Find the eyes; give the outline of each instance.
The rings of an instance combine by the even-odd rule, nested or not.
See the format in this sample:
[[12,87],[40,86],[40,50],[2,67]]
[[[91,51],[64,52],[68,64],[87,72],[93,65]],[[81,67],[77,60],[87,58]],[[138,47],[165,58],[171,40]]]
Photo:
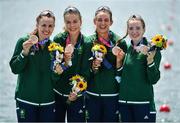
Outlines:
[[71,24],[72,23],[76,24],[80,21],[76,20],[71,21],[73,22],[69,21],[65,21],[66,24]]
[[134,26],[136,27],[128,27],[128,29],[132,31],[133,30],[139,30],[143,29],[139,26]]
[[104,22],[102,21],[106,22],[110,22],[110,19],[108,18],[102,19],[104,18],[97,18],[96,20],[99,22]]
[[40,26],[45,28],[46,27],[53,28],[55,26],[53,24],[47,25],[48,24],[43,24]]
[[51,28],[51,29],[55,27],[55,22],[54,18],[50,17],[42,16],[42,17],[37,24],[38,27],[41,28]]

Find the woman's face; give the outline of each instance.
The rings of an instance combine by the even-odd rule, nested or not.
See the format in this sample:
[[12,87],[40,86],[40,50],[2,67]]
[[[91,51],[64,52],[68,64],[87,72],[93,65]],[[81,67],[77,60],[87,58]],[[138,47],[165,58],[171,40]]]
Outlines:
[[105,34],[109,32],[109,29],[113,22],[110,20],[110,16],[109,13],[101,11],[96,15],[96,16],[94,20],[94,23],[96,27],[96,31],[101,34]]
[[81,24],[82,24],[81,20],[78,14],[74,14],[68,13],[64,16],[65,27],[66,31],[67,31],[71,34],[79,34],[81,28]]
[[134,43],[135,44],[139,43],[139,42],[142,38],[145,31],[145,30],[142,25],[142,22],[139,20],[129,20],[128,25],[128,32],[129,36]]
[[53,18],[52,17],[42,16],[42,17],[39,21],[36,26],[38,30],[38,33],[40,40],[44,40],[45,38],[49,38],[51,35],[53,31],[55,26],[55,22]]

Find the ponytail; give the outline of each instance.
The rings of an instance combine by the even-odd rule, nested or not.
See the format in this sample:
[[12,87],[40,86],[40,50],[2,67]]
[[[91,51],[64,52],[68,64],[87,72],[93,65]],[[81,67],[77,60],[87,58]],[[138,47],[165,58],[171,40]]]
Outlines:
[[116,42],[116,46],[120,44],[120,42],[128,36],[128,30],[125,35],[126,36],[124,36]]

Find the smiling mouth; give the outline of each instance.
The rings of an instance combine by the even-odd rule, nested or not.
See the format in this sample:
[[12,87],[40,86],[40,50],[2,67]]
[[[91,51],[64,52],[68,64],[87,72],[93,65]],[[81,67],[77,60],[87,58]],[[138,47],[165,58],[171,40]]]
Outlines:
[[43,32],[44,35],[49,35],[49,32]]
[[106,29],[106,27],[102,26],[104,27],[100,27],[100,29]]
[[135,35],[135,34],[131,36],[134,38],[138,38],[139,36],[140,35]]

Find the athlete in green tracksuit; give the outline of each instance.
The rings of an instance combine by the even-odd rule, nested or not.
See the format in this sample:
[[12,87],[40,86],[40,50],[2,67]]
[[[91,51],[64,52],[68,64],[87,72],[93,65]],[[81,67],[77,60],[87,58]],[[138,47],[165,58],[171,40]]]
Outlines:
[[[46,11],[42,11],[36,19],[37,23],[37,28],[32,34],[22,37],[18,40],[12,57],[10,61],[10,66],[13,73],[18,75],[16,90],[15,94],[18,122],[54,122],[55,116],[54,110],[55,108],[55,101],[53,89],[53,82],[51,76],[51,68],[50,70],[51,60],[50,55],[48,50],[48,46],[51,42],[49,38],[54,30],[55,22],[55,17],[53,13],[48,10],[44,10]],[[37,36],[39,38],[32,38]]]
[[[84,96],[81,96],[74,100],[74,93],[72,93],[72,85],[70,85],[70,81],[69,79],[73,76],[77,74],[82,75],[81,72],[85,69],[82,69],[82,59],[84,43],[88,40],[87,39],[81,32],[82,19],[81,16],[80,12],[77,8],[73,6],[70,6],[65,9],[64,14],[64,22],[65,26],[64,29],[65,31],[58,34],[54,37],[54,41],[64,47],[69,46],[69,45],[74,47],[74,51],[73,54],[67,53],[65,50],[64,55],[64,62],[67,63],[67,59],[71,59],[72,63],[73,64],[69,65],[66,64],[67,68],[59,67],[55,68],[60,72],[57,74],[53,74],[53,79],[55,83],[55,88],[54,88],[56,100],[56,121],[59,122],[65,122],[66,115],[67,117],[67,122],[85,122]],[[69,103],[68,105],[67,100],[71,101],[70,105]],[[73,101],[72,99],[73,96]]]
[[[117,73],[118,73],[117,60],[116,56],[112,54],[112,49],[116,44],[119,39],[120,39],[118,35],[111,31],[110,30],[110,26],[113,24],[112,13],[109,7],[105,6],[101,6],[96,10],[94,20],[94,24],[96,28],[95,34],[94,34],[89,37],[90,43],[88,48],[85,48],[87,56],[92,57],[94,57],[90,60],[88,64],[89,66],[87,72],[90,71],[90,79],[88,82],[87,94],[88,96],[86,105],[88,112],[88,122],[117,122],[118,120],[118,87],[118,83],[115,77],[116,77]],[[91,52],[91,48],[95,46],[97,44],[98,44],[102,45],[102,49],[104,46],[107,50],[107,53],[103,59],[101,60],[100,60],[94,55],[98,52],[94,53]],[[119,44],[119,45],[126,53],[126,42],[122,40]]]
[[[72,93],[72,85],[70,85],[70,81],[69,79],[73,76],[77,74],[81,75],[81,71],[82,71],[87,68],[82,69],[81,65],[83,61],[82,62],[84,44],[87,40],[87,38],[82,34],[80,32],[75,47],[72,58],[72,66],[69,67],[64,70],[62,74],[59,75],[54,73],[53,78],[55,85],[54,90],[56,94],[56,115],[59,117],[55,120],[63,122],[65,119],[65,115],[67,110],[67,114],[68,122],[84,122],[85,120],[84,107],[83,109],[84,103],[84,97],[82,96],[78,97],[77,100],[71,102],[71,105],[67,104],[67,100],[70,93],[71,91]],[[60,33],[54,37],[54,41],[64,47],[66,46],[66,40],[68,36],[68,32],[63,32],[65,33]]]
[[[125,56],[123,65],[121,69],[121,80],[119,88],[119,109],[121,117],[121,121],[124,122],[155,122],[156,117],[154,98],[153,85],[157,83],[157,82],[160,78],[160,74],[159,67],[161,59],[161,54],[159,50],[150,52],[147,53],[148,49],[147,47],[148,43],[146,39],[143,35],[145,31],[145,24],[143,20],[140,16],[134,15],[129,18],[129,19],[127,23],[128,27],[127,31],[129,36],[131,40],[131,44],[128,47],[127,52]],[[139,48],[143,48],[142,49],[141,53]]]
[[31,53],[30,52],[29,56],[25,56],[21,53],[22,47],[22,43],[29,39],[29,35],[24,37],[20,38],[17,43],[15,51],[11,60],[10,63],[11,68],[13,73],[18,74],[18,76],[16,92],[15,98],[20,101],[29,103],[30,104],[39,105],[37,106],[42,105],[46,103],[53,103],[54,101],[54,96],[52,87],[51,72],[50,68],[51,60],[48,49],[47,48],[50,42],[50,40],[46,43],[44,49],[39,49],[35,54]]
[[[94,72],[92,68],[93,61],[89,61],[89,68],[88,66],[90,73],[90,79],[88,82],[88,87],[87,92],[88,96],[87,101],[87,109],[89,114],[89,118],[88,121],[91,122],[101,122],[99,121],[113,122],[118,121],[118,92],[119,86],[117,81],[115,78],[118,73],[116,66],[116,58],[117,57],[112,54],[112,49],[113,47],[119,39],[119,36],[111,31],[109,31],[109,41],[110,47],[109,47],[104,44],[98,39],[99,35],[96,33],[88,38],[91,41],[88,46],[90,47],[84,49],[88,52],[84,53],[90,58],[92,56],[91,49],[93,47],[94,43],[98,43],[104,45],[107,49],[107,53],[101,65],[98,69],[98,72]],[[126,45],[125,41],[121,41],[119,45],[126,53]],[[93,112],[96,111],[96,113]]]
[[[136,52],[131,45],[131,46],[128,47],[127,53],[125,57],[124,65],[123,66],[121,79],[119,91],[119,102],[120,102],[122,106],[124,102],[125,103],[133,105],[144,104],[149,103],[150,105],[150,113],[155,113],[154,96],[153,88],[153,84],[156,84],[160,77],[159,66],[161,58],[161,56],[160,52],[157,52],[155,58],[154,57],[154,62],[148,65],[147,64],[146,60],[146,56],[142,54]],[[147,41],[145,39],[144,41],[147,45]],[[138,110],[136,113],[138,114]],[[120,109],[121,111],[121,106]]]

